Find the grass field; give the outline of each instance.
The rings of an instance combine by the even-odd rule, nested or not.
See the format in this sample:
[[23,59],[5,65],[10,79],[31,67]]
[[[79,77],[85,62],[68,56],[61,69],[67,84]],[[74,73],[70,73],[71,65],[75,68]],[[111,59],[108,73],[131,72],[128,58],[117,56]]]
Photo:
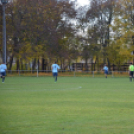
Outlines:
[[129,82],[128,78],[111,78],[106,79],[103,77],[99,78],[79,77],[59,77],[57,83],[54,83],[54,79],[51,77],[7,77],[5,83],[0,83],[0,134],[134,134],[134,82]]

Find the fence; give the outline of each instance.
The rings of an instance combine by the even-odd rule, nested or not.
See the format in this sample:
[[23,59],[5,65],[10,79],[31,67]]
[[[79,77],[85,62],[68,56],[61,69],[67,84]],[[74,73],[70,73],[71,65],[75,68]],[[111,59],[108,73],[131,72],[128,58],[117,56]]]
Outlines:
[[[52,74],[51,70],[30,70],[32,71],[28,70],[7,70],[7,76],[33,76],[37,77],[46,76],[52,76]],[[102,71],[70,71],[60,70],[58,74],[59,76],[63,76],[78,77],[83,77],[81,76],[86,77],[104,77],[104,72]],[[128,77],[128,71],[111,71],[108,73],[108,77]]]

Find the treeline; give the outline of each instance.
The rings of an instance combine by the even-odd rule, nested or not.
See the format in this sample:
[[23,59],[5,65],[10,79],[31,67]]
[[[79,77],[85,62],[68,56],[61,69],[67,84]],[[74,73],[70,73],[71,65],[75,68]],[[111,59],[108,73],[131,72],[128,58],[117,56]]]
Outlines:
[[[52,58],[53,59],[57,60],[64,68],[71,65],[72,60],[77,62],[78,58],[84,59],[88,70],[88,61],[90,58],[91,62],[102,63],[108,63],[108,65],[115,64],[119,66],[124,63],[131,62],[133,61],[134,43],[134,4],[133,0],[91,0],[90,5],[83,7],[78,7],[76,3],[65,0],[15,0],[9,2],[6,6],[6,15],[7,37],[7,57],[8,69],[12,70],[13,60],[17,61],[16,62],[16,70],[22,68],[23,63],[27,63],[32,62],[32,69],[35,69],[37,64],[39,65],[39,61],[42,65],[40,69],[45,70],[48,64],[48,58],[50,63]],[[2,5],[0,5],[0,10],[1,14],[0,19],[0,26],[2,30]],[[2,55],[2,41],[0,43],[0,55]],[[2,39],[2,31],[0,31],[0,35],[1,41]],[[68,60],[68,65],[64,63]]]

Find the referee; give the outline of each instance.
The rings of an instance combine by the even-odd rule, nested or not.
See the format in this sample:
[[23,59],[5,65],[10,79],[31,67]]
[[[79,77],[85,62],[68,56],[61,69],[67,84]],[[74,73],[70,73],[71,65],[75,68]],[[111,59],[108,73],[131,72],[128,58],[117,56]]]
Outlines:
[[131,83],[132,81],[134,69],[134,67],[132,63],[130,63],[129,68],[129,76]]

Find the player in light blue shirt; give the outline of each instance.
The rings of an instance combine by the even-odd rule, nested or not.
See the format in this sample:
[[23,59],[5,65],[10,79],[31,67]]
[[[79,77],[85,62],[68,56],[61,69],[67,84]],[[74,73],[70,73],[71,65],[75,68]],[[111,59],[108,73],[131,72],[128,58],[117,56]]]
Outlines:
[[6,74],[7,67],[5,63],[4,63],[0,65],[0,70],[2,81],[2,83],[4,83]]
[[[1,71],[1,69],[0,70],[0,78],[2,78]],[[1,67],[1,66],[0,64],[0,69]]]
[[57,82],[58,70],[59,69],[61,68],[59,66],[56,61],[55,64],[52,64],[51,69],[52,69],[53,77],[55,78],[55,82]]
[[107,68],[106,63],[103,68],[105,76],[107,79],[108,71],[108,66]]

